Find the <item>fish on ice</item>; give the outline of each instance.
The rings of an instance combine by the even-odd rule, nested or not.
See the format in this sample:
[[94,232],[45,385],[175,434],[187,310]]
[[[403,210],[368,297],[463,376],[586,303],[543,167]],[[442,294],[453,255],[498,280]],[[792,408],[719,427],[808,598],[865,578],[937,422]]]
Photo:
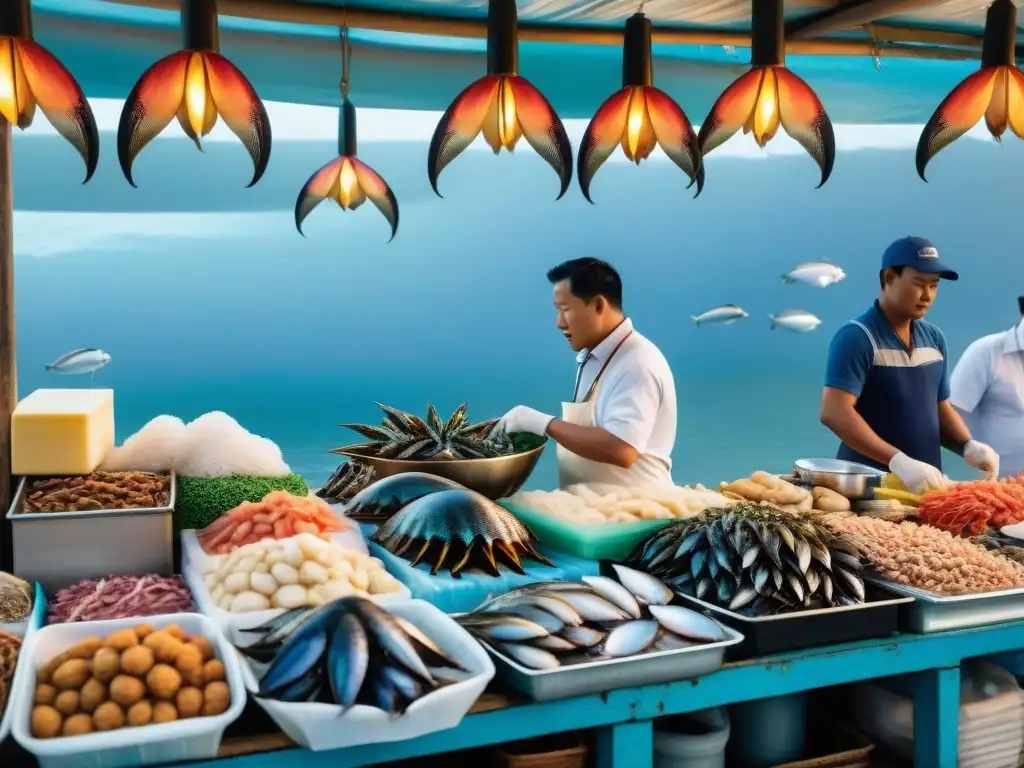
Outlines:
[[815,330],[822,322],[818,317],[807,311],[798,309],[789,309],[774,315],[768,314],[771,330],[780,327],[799,333],[806,333]]
[[727,325],[749,316],[747,312],[737,305],[733,304],[727,304],[706,311],[691,317],[694,323],[699,327],[702,323]]
[[845,271],[837,265],[826,261],[808,261],[795,267],[781,278],[785,284],[798,282],[815,287],[824,288],[839,282],[846,277]]
[[112,358],[107,352],[94,348],[80,348],[61,355],[52,363],[45,366],[46,370],[56,373],[70,375],[93,374],[108,364]]

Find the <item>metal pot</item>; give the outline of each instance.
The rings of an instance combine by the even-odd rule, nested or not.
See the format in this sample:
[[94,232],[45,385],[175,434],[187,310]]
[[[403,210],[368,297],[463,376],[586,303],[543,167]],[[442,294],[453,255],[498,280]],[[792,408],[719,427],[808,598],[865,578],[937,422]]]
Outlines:
[[863,464],[836,459],[819,458],[817,459],[799,459],[794,464],[794,474],[800,483],[812,486],[821,486],[832,490],[854,501],[872,498],[872,490],[880,485],[884,472]]

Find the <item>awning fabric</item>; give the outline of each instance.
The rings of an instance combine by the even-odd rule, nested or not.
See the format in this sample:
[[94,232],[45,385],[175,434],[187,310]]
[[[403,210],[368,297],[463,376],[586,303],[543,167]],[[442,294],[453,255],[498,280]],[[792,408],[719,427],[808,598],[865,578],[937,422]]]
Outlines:
[[[35,36],[67,64],[89,96],[125,98],[140,73],[156,60],[181,46],[178,13],[93,0],[33,0]],[[878,65],[872,57],[790,56],[788,64],[817,91],[834,123],[924,123],[954,84],[978,67],[978,63],[885,58]],[[463,87],[484,74],[484,41],[352,30],[351,98],[358,106],[442,111]],[[324,105],[337,104],[340,59],[337,29],[220,16],[222,51],[250,78],[263,100]],[[613,46],[524,43],[520,44],[520,72],[542,90],[563,118],[587,118],[621,83],[621,50]],[[749,50],[710,46],[655,46],[655,83],[678,101],[694,123],[700,123],[721,91],[747,67]],[[629,15],[636,8],[619,0],[530,0],[534,18],[564,19],[581,24],[596,20],[606,25]],[[725,0],[701,5],[716,11],[716,23],[744,23],[748,1]],[[948,0],[949,15],[974,30],[980,5],[976,0]],[[374,0],[372,6],[402,10],[447,7],[458,4],[426,0]],[[675,0],[659,0],[664,9],[688,6]],[[650,1],[644,10],[657,21],[658,4]],[[477,18],[485,11],[482,3],[476,1],[470,9]]]

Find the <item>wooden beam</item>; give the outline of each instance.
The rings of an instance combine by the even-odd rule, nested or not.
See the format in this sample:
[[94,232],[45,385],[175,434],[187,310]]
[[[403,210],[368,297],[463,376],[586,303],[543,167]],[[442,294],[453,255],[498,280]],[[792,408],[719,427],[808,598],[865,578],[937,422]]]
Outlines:
[[786,38],[796,40],[842,32],[873,22],[879,19],[912,12],[932,3],[934,0],[850,0],[831,9],[796,19],[786,25]]
[[[279,22],[328,26],[425,35],[481,39],[486,37],[486,20],[482,18],[450,18],[437,15],[404,13],[357,7],[342,8],[304,2],[275,2],[271,0],[219,0],[218,9],[223,15]],[[787,41],[787,52],[799,55],[871,56],[960,60],[978,58],[978,51],[922,45],[918,46],[879,44],[867,37],[860,39],[812,39]],[[521,21],[519,25],[519,40],[526,42],[561,43],[622,46],[622,25],[576,27]],[[745,31],[655,26],[652,35],[653,42],[662,44],[749,47],[751,35]],[[116,3],[175,11],[179,9],[179,0],[107,0]],[[908,42],[929,43],[925,29],[919,34],[908,34]],[[964,35],[962,41],[973,44],[974,39]]]
[[[17,403],[17,383],[14,287],[13,191],[12,152],[12,125],[0,115],[0,509],[5,518],[12,498],[11,455],[11,416]],[[8,523],[4,528],[5,535],[0,538],[0,561],[10,557],[10,528]]]

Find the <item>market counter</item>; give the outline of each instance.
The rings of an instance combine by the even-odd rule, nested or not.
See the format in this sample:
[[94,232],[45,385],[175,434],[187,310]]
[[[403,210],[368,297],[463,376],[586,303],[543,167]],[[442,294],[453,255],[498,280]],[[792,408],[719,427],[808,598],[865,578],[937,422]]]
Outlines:
[[931,768],[955,768],[957,760],[960,694],[960,664],[963,659],[1011,653],[1010,662],[1024,655],[1024,621],[925,635],[900,635],[892,639],[865,641],[727,664],[719,671],[697,679],[615,691],[541,703],[526,703],[497,694],[486,693],[457,728],[410,740],[315,753],[293,747],[283,734],[225,739],[219,760],[187,764],[198,768],[352,768],[474,748],[572,730],[597,729],[597,768],[650,768],[653,760],[653,718],[701,709],[875,679],[911,675],[895,682],[914,696],[915,733],[927,736],[915,741],[915,765]]

